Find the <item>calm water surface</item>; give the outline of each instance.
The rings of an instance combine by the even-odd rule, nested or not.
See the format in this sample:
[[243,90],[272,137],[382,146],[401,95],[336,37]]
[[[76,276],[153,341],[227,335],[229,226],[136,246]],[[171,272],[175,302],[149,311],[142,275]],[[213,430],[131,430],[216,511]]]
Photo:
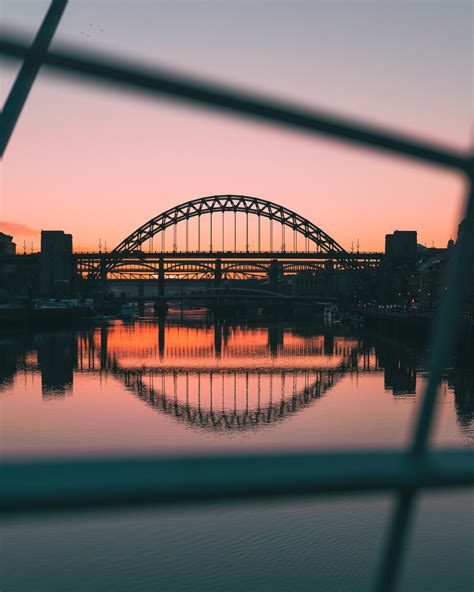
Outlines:
[[[231,451],[396,447],[407,444],[425,378],[420,352],[405,344],[344,333],[309,324],[241,324],[213,323],[198,315],[173,319],[172,314],[164,324],[150,318],[132,322],[114,321],[107,325],[78,331],[60,331],[0,339],[0,392],[2,412],[2,456],[174,454]],[[361,591],[369,588],[393,500],[388,497],[333,497],[303,502],[237,504],[142,512],[115,513],[9,522],[3,525],[4,561],[1,591],[100,590],[298,590]],[[420,499],[403,578],[403,591],[471,591],[474,581],[471,560],[474,552],[472,495],[467,492],[427,495]],[[437,446],[471,446],[473,439],[474,368],[469,359],[454,360],[442,384],[433,443]]]

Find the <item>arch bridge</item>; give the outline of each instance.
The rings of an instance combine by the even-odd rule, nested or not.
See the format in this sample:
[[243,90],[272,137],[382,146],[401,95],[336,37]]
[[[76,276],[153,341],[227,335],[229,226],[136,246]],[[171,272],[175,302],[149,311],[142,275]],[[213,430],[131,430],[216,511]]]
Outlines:
[[195,199],[169,209],[150,220],[135,230],[109,253],[80,253],[75,255],[78,274],[91,280],[155,280],[158,284],[159,294],[164,295],[164,281],[174,279],[213,280],[217,286],[224,280],[243,279],[266,279],[275,286],[283,276],[334,269],[348,271],[359,280],[363,271],[377,266],[383,256],[379,253],[350,253],[324,231],[306,218],[283,206],[261,198],[239,195],[215,195]]

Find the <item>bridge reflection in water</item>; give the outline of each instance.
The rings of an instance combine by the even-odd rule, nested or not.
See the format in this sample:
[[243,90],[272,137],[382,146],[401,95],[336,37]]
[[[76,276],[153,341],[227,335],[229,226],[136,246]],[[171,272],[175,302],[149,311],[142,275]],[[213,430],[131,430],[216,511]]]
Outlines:
[[[279,324],[272,324],[264,328],[249,329],[218,322],[201,326],[192,323],[175,325],[159,322],[142,325],[137,334],[136,327],[131,331],[125,325],[110,332],[104,326],[100,333],[100,341],[87,339],[83,342],[79,352],[81,369],[108,373],[123,383],[125,387],[156,410],[193,425],[216,430],[244,429],[279,421],[309,405],[322,396],[348,372],[358,371],[358,339],[336,338],[331,332],[309,338],[286,332]],[[364,371],[377,371],[376,360],[367,355],[364,365]],[[100,352],[100,363],[97,367],[92,362],[96,357],[93,350],[98,347]],[[268,366],[269,355],[276,365]],[[108,351],[112,339],[113,355]],[[158,349],[156,345],[156,329],[158,333]]]
[[[335,333],[332,329],[304,325],[288,327],[278,323],[252,326],[192,319],[160,321],[150,319],[128,324],[116,321],[104,326],[78,331],[62,331],[39,334],[0,345],[0,390],[11,388],[16,372],[41,374],[43,398],[57,399],[73,392],[74,376],[92,374],[95,380],[111,377],[157,412],[170,416],[187,425],[221,432],[263,427],[301,412],[324,396],[346,376],[356,379],[360,374],[375,373],[382,375],[385,389],[391,391],[396,398],[415,396],[421,361],[417,352],[395,344]],[[460,427],[469,431],[473,416],[473,373],[457,363],[448,376],[447,386],[454,391],[456,412]]]
[[139,398],[160,411],[197,426],[215,429],[249,428],[281,420],[287,416],[300,410],[319,398],[336,383],[343,373],[337,370],[300,371],[296,369],[281,371],[260,369],[248,370],[229,370],[189,371],[179,374],[177,370],[167,372],[125,371],[114,368],[113,373],[123,378],[126,387],[137,394]]

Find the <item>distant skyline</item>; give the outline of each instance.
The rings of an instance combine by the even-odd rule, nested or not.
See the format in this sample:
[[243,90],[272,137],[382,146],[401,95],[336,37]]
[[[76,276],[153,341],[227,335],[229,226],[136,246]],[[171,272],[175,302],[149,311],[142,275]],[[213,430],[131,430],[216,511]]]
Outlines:
[[[411,161],[206,110],[50,75],[45,69],[38,77],[4,157],[1,184],[0,231],[12,234],[20,252],[33,241],[38,248],[40,229],[61,229],[73,235],[76,250],[98,249],[99,238],[110,249],[144,222],[170,207],[200,196],[226,193],[252,195],[277,202],[305,216],[349,250],[359,240],[360,250],[383,250],[385,234],[397,229],[418,231],[418,242],[443,246],[455,236],[465,187],[461,176]],[[473,29],[474,5],[471,1],[425,2],[118,2],[70,1],[52,47],[65,44],[152,65],[156,64],[393,129],[465,151],[471,147],[473,126]],[[49,1],[2,1],[1,28],[34,35],[50,3]],[[18,68],[2,60],[2,102],[7,94]]]

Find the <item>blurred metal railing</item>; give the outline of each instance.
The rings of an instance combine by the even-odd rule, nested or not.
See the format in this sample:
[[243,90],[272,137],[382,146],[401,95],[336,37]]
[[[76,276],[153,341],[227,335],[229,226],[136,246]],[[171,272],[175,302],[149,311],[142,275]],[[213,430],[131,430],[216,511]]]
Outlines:
[[68,0],[53,1],[32,45],[17,36],[5,35],[0,38],[0,56],[24,61],[1,114],[0,145],[3,154],[40,67],[98,82],[216,109],[313,134],[327,136],[457,171],[464,176],[468,192],[464,208],[464,230],[449,262],[448,283],[433,327],[427,363],[429,374],[413,430],[411,445],[405,451],[250,455],[246,456],[222,455],[212,457],[111,459],[15,460],[4,462],[1,468],[0,513],[11,515],[85,509],[227,500],[254,499],[337,493],[348,493],[391,490],[396,492],[397,499],[374,587],[378,591],[389,592],[396,589],[411,518],[418,493],[428,489],[472,486],[474,482],[472,457],[469,450],[429,451],[429,437],[432,429],[438,388],[455,342],[458,313],[474,255],[474,154],[459,152],[404,136],[261,96],[187,77],[161,69],[151,69],[119,59],[107,59],[94,54],[82,54],[66,49],[52,51],[48,49]]

